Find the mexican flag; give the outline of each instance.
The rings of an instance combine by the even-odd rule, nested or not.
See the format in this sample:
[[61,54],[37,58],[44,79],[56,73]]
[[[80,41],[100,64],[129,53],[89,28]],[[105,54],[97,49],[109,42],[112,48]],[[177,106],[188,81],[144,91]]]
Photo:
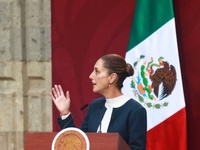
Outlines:
[[137,0],[135,9],[133,22],[128,47],[125,60],[134,66],[134,75],[130,78],[125,80],[123,89],[123,93],[133,98],[142,104],[147,109],[147,150],[187,150],[186,120],[186,113],[185,104],[179,58],[176,35],[175,23],[172,0]]

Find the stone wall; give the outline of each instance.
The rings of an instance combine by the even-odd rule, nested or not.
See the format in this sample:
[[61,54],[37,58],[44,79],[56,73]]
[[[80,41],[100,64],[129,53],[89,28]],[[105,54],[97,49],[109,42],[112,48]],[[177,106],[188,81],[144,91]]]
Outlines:
[[28,131],[52,131],[52,102],[49,94],[51,89],[51,21],[50,0],[0,0],[0,75],[0,145],[2,150],[24,150],[24,133]]

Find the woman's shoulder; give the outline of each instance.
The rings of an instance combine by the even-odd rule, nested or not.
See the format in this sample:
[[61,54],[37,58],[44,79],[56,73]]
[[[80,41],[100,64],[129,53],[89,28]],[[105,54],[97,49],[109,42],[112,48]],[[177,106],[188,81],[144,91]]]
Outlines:
[[102,106],[104,105],[106,101],[104,97],[99,97],[101,98],[97,98],[92,101],[90,105],[97,106],[103,105]]
[[131,98],[124,104],[127,106],[134,108],[143,108],[146,109],[141,105],[143,104],[141,104],[137,101],[132,98]]

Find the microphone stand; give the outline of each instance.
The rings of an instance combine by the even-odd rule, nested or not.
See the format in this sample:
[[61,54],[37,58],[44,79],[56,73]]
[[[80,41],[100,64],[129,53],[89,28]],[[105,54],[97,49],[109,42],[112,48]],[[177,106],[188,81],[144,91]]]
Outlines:
[[85,109],[88,105],[89,104],[86,104],[82,106],[75,114],[63,127],[62,129],[63,129],[74,119],[81,110]]

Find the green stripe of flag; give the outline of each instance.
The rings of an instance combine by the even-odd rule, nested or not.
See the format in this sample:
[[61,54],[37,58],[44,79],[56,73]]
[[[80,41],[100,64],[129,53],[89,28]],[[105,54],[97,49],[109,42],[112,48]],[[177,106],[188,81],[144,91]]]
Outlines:
[[172,1],[170,0],[137,0],[134,13],[134,17],[132,25],[130,37],[127,51],[128,51],[137,45],[142,41],[145,39],[163,25],[174,17]]

